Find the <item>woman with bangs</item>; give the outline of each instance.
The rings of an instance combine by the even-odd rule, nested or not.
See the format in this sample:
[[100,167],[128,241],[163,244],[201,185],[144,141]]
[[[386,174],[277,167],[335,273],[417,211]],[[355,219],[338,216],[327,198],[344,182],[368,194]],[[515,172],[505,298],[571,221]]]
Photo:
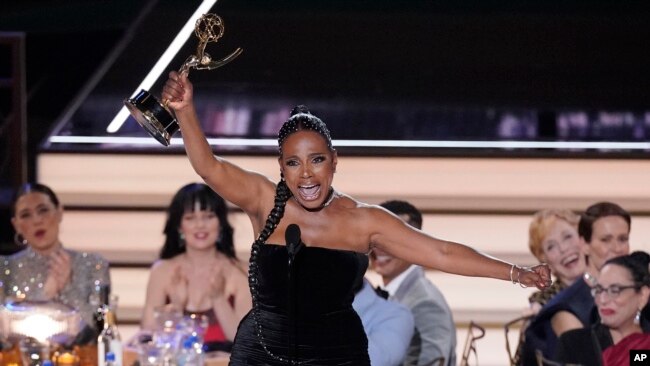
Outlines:
[[160,259],[152,266],[150,274],[141,326],[146,330],[153,330],[156,326],[154,314],[156,310],[164,306],[191,314],[205,315],[210,322],[204,338],[205,343],[220,342],[226,346],[219,348],[229,350],[228,344],[233,341],[239,321],[251,309],[251,298],[248,288],[245,264],[237,259],[233,242],[233,229],[227,219],[228,208],[225,201],[205,184],[193,183],[181,188],[174,196],[167,210],[167,219],[164,230],[165,242],[160,254]]

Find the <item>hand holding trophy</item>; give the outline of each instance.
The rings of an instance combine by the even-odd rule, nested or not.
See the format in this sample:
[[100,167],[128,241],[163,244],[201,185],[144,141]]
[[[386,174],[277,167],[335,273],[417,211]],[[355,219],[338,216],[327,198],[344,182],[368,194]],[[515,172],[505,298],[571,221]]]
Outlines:
[[[125,100],[124,104],[136,120],[148,133],[165,146],[169,146],[172,135],[179,129],[177,122],[167,106],[168,100],[160,102],[146,90],[141,90],[136,96]],[[218,68],[228,63],[241,54],[242,49],[238,48],[229,55],[217,61],[213,60],[205,50],[206,45],[210,42],[217,42],[223,35],[225,29],[222,19],[215,14],[207,13],[200,17],[195,24],[195,34],[199,41],[196,54],[189,56],[179,70],[179,74],[188,73],[190,69],[209,70]]]

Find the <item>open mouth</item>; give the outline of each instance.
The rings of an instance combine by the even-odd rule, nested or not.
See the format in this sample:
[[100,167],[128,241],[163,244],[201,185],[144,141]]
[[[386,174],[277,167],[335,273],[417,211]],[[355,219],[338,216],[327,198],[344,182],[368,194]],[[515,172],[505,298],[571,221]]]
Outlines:
[[209,234],[205,232],[199,232],[201,233],[196,233],[195,232],[194,237],[199,240],[203,240],[207,238]]
[[562,265],[566,267],[570,267],[576,265],[578,262],[580,258],[580,256],[578,253],[574,253],[562,259],[561,264]]
[[302,185],[298,186],[298,191],[302,199],[306,201],[311,201],[316,200],[319,196],[321,190],[321,186],[318,184],[315,184],[311,185]]
[[34,233],[34,235],[35,237],[39,239],[44,237],[46,232],[46,230],[42,229],[38,230]]

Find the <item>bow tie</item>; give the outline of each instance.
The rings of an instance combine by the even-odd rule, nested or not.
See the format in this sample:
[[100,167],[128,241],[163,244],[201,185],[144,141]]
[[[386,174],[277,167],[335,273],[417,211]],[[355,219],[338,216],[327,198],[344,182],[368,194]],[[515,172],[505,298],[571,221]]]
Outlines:
[[389,293],[385,290],[383,289],[379,286],[378,286],[374,289],[376,293],[376,294],[384,299],[388,299],[389,295]]

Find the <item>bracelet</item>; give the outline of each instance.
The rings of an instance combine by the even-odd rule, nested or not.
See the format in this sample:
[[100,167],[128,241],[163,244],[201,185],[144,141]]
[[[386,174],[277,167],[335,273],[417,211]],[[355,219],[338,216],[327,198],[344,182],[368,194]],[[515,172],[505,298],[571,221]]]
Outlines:
[[510,269],[510,279],[512,283],[512,284],[516,284],[516,283],[513,277],[513,272],[515,267],[518,267],[514,264],[513,263]]
[[528,267],[521,267],[518,269],[520,269],[517,274],[517,281],[519,284],[521,288],[527,288],[528,286],[521,283],[520,279],[520,275],[522,271],[528,271],[531,269]]

